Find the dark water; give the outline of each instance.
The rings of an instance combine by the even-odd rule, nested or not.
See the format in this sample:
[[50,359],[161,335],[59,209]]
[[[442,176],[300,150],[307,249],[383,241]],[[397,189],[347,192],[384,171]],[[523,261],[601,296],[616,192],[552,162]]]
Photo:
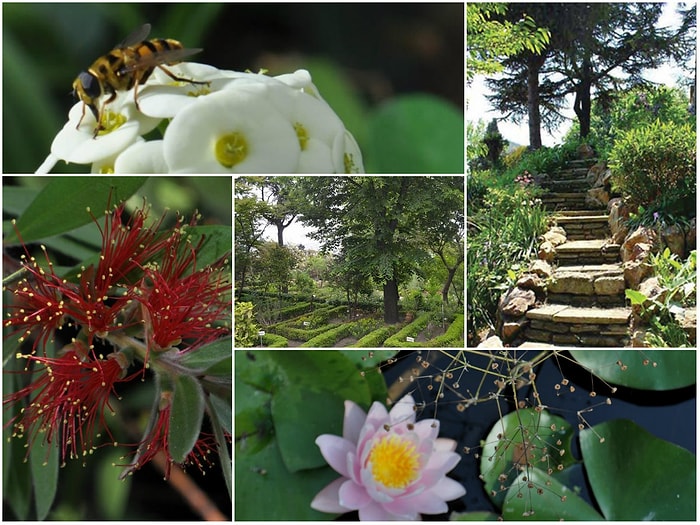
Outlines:
[[[630,419],[654,435],[681,446],[694,453],[696,448],[696,386],[665,392],[644,391],[620,387],[612,395],[610,388],[568,359],[551,357],[536,369],[537,376],[536,383],[542,403],[554,414],[564,418],[575,428],[578,424],[577,411],[593,409],[583,413],[587,423],[592,426],[602,422],[621,418]],[[514,403],[505,399],[488,401],[471,406],[460,413],[456,408],[460,395],[447,391],[437,404],[437,417],[441,423],[441,437],[448,437],[458,442],[457,451],[462,451],[466,447],[472,448],[469,454],[462,453],[462,460],[449,475],[466,486],[467,493],[464,497],[450,504],[450,509],[458,512],[484,510],[497,512],[483,489],[483,484],[478,478],[480,460],[476,458],[480,441],[485,438],[499,417],[498,406],[503,414],[514,410]],[[411,382],[406,392],[411,391],[416,401],[427,406],[419,417],[435,417],[436,384],[429,377]],[[405,352],[396,364],[385,370],[386,381],[389,386],[404,372],[416,367],[416,353]],[[465,395],[466,391],[476,392],[484,373],[472,370],[461,375],[459,392]],[[450,365],[450,358],[441,354],[432,367],[422,370],[424,374],[436,373]],[[592,504],[585,478],[574,481],[582,488],[581,497]],[[488,362],[486,357],[468,355],[470,365],[484,367]],[[531,387],[524,387],[518,391],[519,399],[527,399],[532,402]],[[494,391],[493,376],[488,376],[481,392]],[[561,383],[563,376],[570,381],[569,386],[555,391],[554,385]],[[423,516],[424,520],[445,520],[447,515]],[[535,352],[521,352],[517,355],[525,359],[534,357]],[[437,350],[421,352],[421,358],[437,357],[429,354]],[[573,455],[580,460],[576,437]],[[603,404],[607,396],[613,401],[611,405]],[[597,393],[596,397],[590,397],[591,389]],[[568,387],[574,385],[575,391],[571,392]],[[427,389],[432,382],[433,390]]]

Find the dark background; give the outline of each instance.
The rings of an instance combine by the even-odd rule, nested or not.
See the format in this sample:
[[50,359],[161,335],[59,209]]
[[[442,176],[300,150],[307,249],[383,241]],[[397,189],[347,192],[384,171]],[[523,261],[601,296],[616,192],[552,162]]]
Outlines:
[[[464,9],[463,3],[379,3],[187,4],[109,3],[100,4],[34,3],[3,4],[3,171],[17,173],[33,172],[48,154],[52,139],[66,121],[68,109],[73,105],[71,85],[76,76],[142,24],[148,22],[154,26],[150,38],[174,38],[190,48],[205,48],[191,60],[238,71],[266,69],[272,75],[291,72],[298,68],[308,69],[322,95],[336,111],[362,147],[362,121],[365,112],[398,94],[417,92],[430,93],[451,102],[461,112],[464,106]],[[358,100],[353,104],[344,103],[348,89]]]

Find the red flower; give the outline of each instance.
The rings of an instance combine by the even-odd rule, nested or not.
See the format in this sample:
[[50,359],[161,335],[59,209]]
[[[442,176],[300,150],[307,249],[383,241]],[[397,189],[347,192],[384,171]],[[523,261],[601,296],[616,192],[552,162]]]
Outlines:
[[124,377],[129,363],[125,353],[112,353],[105,359],[94,360],[89,358],[87,349],[84,344],[76,341],[70,345],[61,357],[52,358],[29,355],[20,356],[28,360],[26,371],[30,371],[30,363],[38,364],[40,373],[31,384],[4,398],[3,405],[12,405],[26,398],[32,399],[22,412],[8,423],[14,427],[13,436],[27,435],[29,449],[38,438],[49,444],[60,439],[62,462],[68,457],[74,459],[84,456],[94,449],[93,439],[103,428],[114,442],[105,420],[105,410],[113,411],[110,402],[110,394],[115,394],[114,385],[121,381],[129,381],[132,377]]

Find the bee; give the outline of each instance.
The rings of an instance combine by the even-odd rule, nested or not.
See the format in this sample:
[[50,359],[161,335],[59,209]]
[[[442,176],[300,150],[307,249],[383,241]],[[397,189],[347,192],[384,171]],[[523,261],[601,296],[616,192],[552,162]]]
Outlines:
[[[73,83],[73,95],[83,103],[82,116],[75,129],[79,129],[85,114],[86,105],[93,114],[97,122],[93,137],[94,139],[100,130],[104,129],[101,123],[105,106],[115,99],[118,91],[127,91],[134,87],[134,102],[139,111],[138,86],[144,84],[157,66],[174,80],[196,84],[209,84],[209,82],[202,82],[178,77],[163,66],[177,64],[184,58],[200,52],[199,48],[184,48],[180,42],[172,39],[156,39],[146,40],[151,30],[151,24],[144,24],[128,36],[110,52],[96,60],[87,70],[80,73]],[[105,94],[111,95],[99,107],[99,100]]]

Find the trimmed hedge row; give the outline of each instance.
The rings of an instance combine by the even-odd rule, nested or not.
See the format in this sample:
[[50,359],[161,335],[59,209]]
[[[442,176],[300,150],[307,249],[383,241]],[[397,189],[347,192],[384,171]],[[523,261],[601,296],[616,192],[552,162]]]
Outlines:
[[280,335],[274,334],[270,334],[266,333],[266,334],[262,339],[264,346],[270,348],[284,348],[288,347],[288,339]]
[[329,330],[315,337],[300,345],[302,347],[314,347],[318,348],[323,347],[332,347],[337,341],[352,334],[352,329],[356,323],[354,321],[349,323],[345,323]]
[[423,344],[427,347],[464,347],[464,314],[457,314],[454,320],[445,332],[445,333],[430,340]]
[[402,326],[401,324],[396,324],[383,327],[373,331],[364,336],[351,346],[365,348],[380,347],[383,345],[384,341],[397,332]]
[[432,312],[427,312],[418,316],[414,321],[407,325],[398,332],[384,341],[383,347],[418,347],[425,346],[425,343],[417,342],[410,342],[406,341],[406,337],[414,337],[427,326],[432,316]]

